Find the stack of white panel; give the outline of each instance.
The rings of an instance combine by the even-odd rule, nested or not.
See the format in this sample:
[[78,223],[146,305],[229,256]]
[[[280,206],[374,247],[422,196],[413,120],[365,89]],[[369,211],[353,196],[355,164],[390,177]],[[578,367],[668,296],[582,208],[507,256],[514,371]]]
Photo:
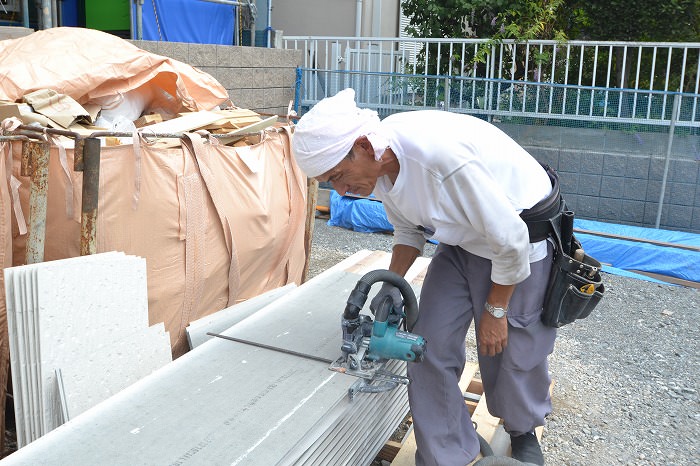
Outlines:
[[148,327],[148,307],[145,259],[113,252],[4,269],[13,390],[18,446],[24,446],[171,361],[169,338],[162,324]]
[[295,283],[293,283],[271,290],[225,309],[211,314],[192,322],[185,328],[190,348],[191,350],[212,338],[206,333],[213,333],[217,334],[222,332],[266,306],[296,287]]
[[[405,386],[379,394],[357,394],[351,401],[347,392],[359,379],[328,370],[329,363],[219,338],[211,338],[188,353],[29,445],[0,461],[0,465],[21,464],[70,464],[74,466],[99,464],[260,465],[369,465],[407,413],[408,406]],[[226,335],[331,360],[339,357],[341,340],[340,318],[348,297],[358,280],[366,271],[388,266],[389,255],[376,256],[364,251],[288,292],[221,333]],[[405,374],[405,362],[395,362],[391,367],[396,372]]]

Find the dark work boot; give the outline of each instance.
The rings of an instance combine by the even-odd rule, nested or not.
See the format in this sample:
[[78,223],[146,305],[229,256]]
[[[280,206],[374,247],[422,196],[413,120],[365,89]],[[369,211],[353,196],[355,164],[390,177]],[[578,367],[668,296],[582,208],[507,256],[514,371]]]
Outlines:
[[528,433],[518,436],[511,436],[511,457],[525,463],[529,463],[537,465],[544,465],[544,460],[541,448],[535,433]]

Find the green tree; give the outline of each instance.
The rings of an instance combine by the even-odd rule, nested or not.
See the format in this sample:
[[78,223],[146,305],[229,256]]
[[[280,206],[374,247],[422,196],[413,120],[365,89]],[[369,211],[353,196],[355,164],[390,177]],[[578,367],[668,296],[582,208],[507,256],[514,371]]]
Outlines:
[[[575,11],[584,16],[584,20],[571,23],[566,33],[573,39],[596,40],[692,42],[700,40],[700,0],[567,0],[565,12]],[[565,23],[568,18],[561,18]]]
[[[523,42],[536,39],[545,39],[566,40],[566,33],[560,28],[561,19],[564,15],[559,11],[566,5],[564,0],[402,0],[402,11],[410,19],[406,32],[413,37],[432,38],[486,38],[490,40],[480,48],[474,57],[470,57],[473,63],[483,63],[492,45],[506,39],[513,39]],[[447,68],[461,60],[460,51],[443,50],[434,45],[433,49],[423,49],[419,55],[419,67],[426,67],[429,72],[433,71],[437,74],[455,73],[457,70]],[[439,56],[440,68],[436,67]],[[417,71],[424,72],[426,68]]]

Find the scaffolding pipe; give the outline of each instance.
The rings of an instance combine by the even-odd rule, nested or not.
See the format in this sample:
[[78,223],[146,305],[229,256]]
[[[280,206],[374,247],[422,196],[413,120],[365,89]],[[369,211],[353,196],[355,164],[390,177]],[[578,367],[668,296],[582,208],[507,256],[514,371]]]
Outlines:
[[667,146],[664,170],[658,207],[655,225],[655,228],[658,229],[660,225],[665,192],[670,162],[671,153],[674,136],[675,128],[678,117],[681,96],[678,92],[674,97],[673,106],[669,130],[669,134]]
[[22,147],[21,174],[30,178],[29,214],[28,237],[26,245],[25,258],[27,264],[39,263],[44,261],[44,249],[46,233],[46,221],[47,207],[49,159],[50,147],[49,142],[39,141],[26,141]]
[[84,140],[82,150],[83,177],[82,194],[81,221],[81,255],[91,255],[97,253],[97,231],[96,231],[98,211],[99,185],[99,176],[101,143],[99,139],[91,137]]

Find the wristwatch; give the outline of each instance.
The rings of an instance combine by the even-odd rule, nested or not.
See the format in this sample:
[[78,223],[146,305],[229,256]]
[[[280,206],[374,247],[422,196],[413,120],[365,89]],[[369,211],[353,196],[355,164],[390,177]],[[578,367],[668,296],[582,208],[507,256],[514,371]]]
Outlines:
[[487,302],[485,304],[485,310],[494,317],[499,319],[505,317],[507,313],[507,308],[498,307],[494,306]]

